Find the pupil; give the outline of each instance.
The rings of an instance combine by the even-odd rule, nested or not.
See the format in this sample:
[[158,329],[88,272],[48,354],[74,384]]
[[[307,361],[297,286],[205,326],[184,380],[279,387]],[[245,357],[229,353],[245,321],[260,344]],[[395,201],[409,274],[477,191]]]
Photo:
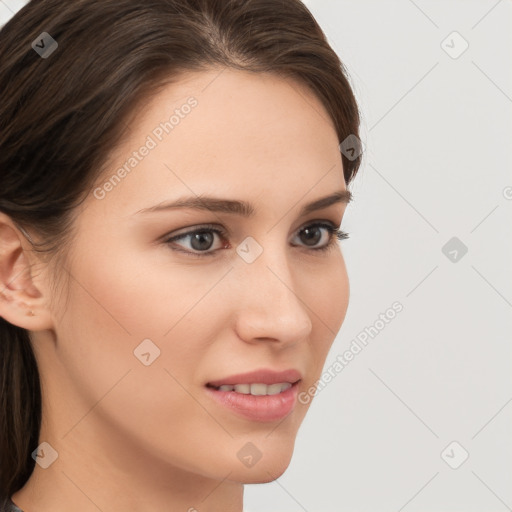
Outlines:
[[[306,236],[306,240],[308,241],[312,241],[311,245],[316,245],[321,237],[321,235],[320,231],[318,227],[313,227],[315,228],[306,228],[302,231],[308,236]],[[314,234],[311,233],[313,232]]]
[[[198,232],[193,236],[192,241],[192,247],[197,250],[202,250],[209,249],[211,246],[213,241],[213,237],[212,233],[206,232]],[[207,241],[205,246],[204,241],[205,243],[205,237]],[[195,243],[197,240],[198,244]]]

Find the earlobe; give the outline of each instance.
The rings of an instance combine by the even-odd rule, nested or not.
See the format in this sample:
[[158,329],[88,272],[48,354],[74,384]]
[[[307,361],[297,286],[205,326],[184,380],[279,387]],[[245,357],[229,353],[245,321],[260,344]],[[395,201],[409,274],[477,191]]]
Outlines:
[[30,248],[22,233],[18,230],[9,217],[0,212],[0,316],[10,323],[25,329],[34,331],[49,329],[53,327],[52,317],[46,305],[46,298],[35,281],[35,276],[32,276],[30,259],[28,255]]

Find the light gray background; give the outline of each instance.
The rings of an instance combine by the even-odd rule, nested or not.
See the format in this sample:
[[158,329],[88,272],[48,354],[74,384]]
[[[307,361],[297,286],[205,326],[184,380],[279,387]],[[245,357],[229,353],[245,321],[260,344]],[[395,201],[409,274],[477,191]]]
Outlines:
[[[356,198],[346,211],[343,227],[352,236],[342,244],[351,284],[351,299],[346,318],[326,362],[326,368],[397,300],[404,307],[316,397],[300,430],[292,462],[282,478],[267,484],[246,486],[245,503],[250,512],[342,512],[381,511],[504,512],[512,509],[512,319],[512,223],[512,136],[512,2],[505,0],[392,0],[311,0],[307,3],[347,68],[363,114],[362,139],[365,146],[363,165],[351,189]],[[453,263],[441,249],[454,236],[469,249]],[[25,1],[0,0],[0,24],[4,23]],[[462,41],[449,35],[456,30],[470,45],[457,59],[450,56],[462,48]],[[456,470],[445,461],[455,465],[465,450],[470,457]],[[453,449],[444,449],[454,441],[458,443]]]

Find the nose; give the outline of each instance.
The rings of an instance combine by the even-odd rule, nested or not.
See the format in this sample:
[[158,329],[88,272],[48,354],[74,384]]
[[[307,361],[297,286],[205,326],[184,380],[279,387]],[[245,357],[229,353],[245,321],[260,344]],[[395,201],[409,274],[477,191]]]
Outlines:
[[[253,262],[248,264],[243,261],[239,261],[239,266],[236,270],[237,289],[240,293],[237,297],[236,330],[239,337],[249,343],[256,342],[261,343],[262,340],[278,342],[282,346],[289,346],[308,338],[312,330],[311,311],[303,285],[299,291],[297,280],[287,262],[285,254],[278,254],[267,249]],[[301,284],[305,283],[303,278]]]

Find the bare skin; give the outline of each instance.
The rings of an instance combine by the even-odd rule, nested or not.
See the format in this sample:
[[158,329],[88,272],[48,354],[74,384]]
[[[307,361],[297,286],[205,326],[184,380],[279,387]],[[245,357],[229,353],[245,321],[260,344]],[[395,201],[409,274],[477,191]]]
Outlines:
[[[292,412],[281,421],[261,422],[249,420],[214,402],[205,391],[205,383],[230,375],[265,368],[276,370],[295,368],[303,374],[298,392],[307,391],[320,377],[330,347],[345,318],[349,299],[349,283],[341,248],[337,240],[327,252],[313,250],[329,244],[329,231],[320,227],[316,244],[310,245],[302,229],[320,220],[339,228],[347,205],[341,201],[301,216],[302,206],[346,188],[335,129],[320,101],[307,89],[283,77],[230,70],[213,70],[183,76],[179,82],[168,86],[150,101],[114,153],[99,186],[106,193],[91,194],[79,209],[76,230],[65,268],[72,275],[58,299],[51,296],[50,276],[20,231],[6,215],[0,213],[0,298],[0,315],[13,324],[29,330],[40,371],[43,391],[43,421],[39,443],[48,442],[59,456],[46,470],[37,463],[30,479],[11,499],[26,512],[103,511],[242,511],[243,483],[269,482],[281,476],[291,461],[296,435],[310,404],[297,403]],[[186,209],[141,213],[137,211],[181,197],[202,194],[252,203],[254,216]],[[190,237],[166,244],[162,237],[191,231],[206,224],[226,230],[227,236],[211,233],[211,247],[201,251],[215,255],[194,257],[189,253],[201,253]],[[151,135],[157,144],[116,186],[102,186]],[[192,95],[198,104],[159,142],[153,130]],[[160,349],[160,355],[146,367],[133,352],[147,338]],[[244,465],[236,454],[248,441],[254,444],[263,456],[252,468]],[[235,250],[251,236],[264,251],[249,264]]]

